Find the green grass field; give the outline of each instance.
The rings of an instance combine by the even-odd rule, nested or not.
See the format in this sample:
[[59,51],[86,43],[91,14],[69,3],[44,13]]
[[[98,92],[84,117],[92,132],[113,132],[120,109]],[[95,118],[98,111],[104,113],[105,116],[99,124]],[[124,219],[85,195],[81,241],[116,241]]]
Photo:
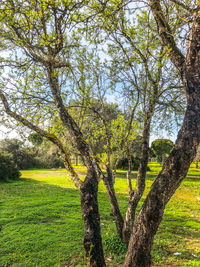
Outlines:
[[[159,173],[159,172],[161,169],[161,165],[159,163],[155,162],[151,162],[149,163],[150,171],[147,173]],[[195,166],[195,163],[192,163],[189,170],[187,175],[190,176],[199,176],[200,178],[200,167],[198,170]]]
[[[7,183],[0,183],[0,223],[2,227],[0,234],[0,266],[29,267],[37,266],[41,267],[62,266],[88,266],[84,259],[84,253],[82,245],[83,231],[83,225],[81,215],[79,193],[75,188],[73,184],[64,170],[28,170],[22,172],[22,178],[18,181]],[[153,266],[200,266],[200,179],[196,178],[187,178],[182,184],[168,204],[166,208],[164,216],[155,239],[152,255],[153,262]],[[102,233],[105,251],[107,266],[122,266],[126,249],[121,243],[116,235],[114,220],[110,213],[110,207],[107,195],[102,181],[99,186],[99,201],[102,229]],[[124,171],[119,171],[117,177],[115,186],[120,206],[124,215],[126,210],[128,197],[126,175]],[[147,186],[145,194],[147,193],[154,179],[154,176],[147,176]],[[77,171],[83,174],[85,168],[79,167]],[[153,163],[151,168],[155,167],[159,171],[159,166]],[[190,170],[191,176],[196,171]],[[133,173],[133,183],[135,183],[134,179],[135,175]],[[153,168],[151,172],[157,172]]]

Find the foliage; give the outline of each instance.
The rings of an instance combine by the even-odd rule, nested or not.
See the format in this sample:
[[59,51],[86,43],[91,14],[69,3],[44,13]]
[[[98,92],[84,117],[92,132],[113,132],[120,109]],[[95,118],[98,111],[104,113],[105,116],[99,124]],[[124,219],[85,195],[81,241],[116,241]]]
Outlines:
[[[17,139],[5,139],[0,142],[0,151],[3,151],[10,154],[12,157],[12,159],[18,167],[19,169],[24,170],[22,169],[39,168],[60,168],[60,167],[64,168],[64,163],[63,158],[59,153],[58,149],[54,148],[56,147],[51,144],[50,146],[48,143],[44,143],[44,145],[41,149],[28,147],[23,145],[23,142]],[[37,135],[37,139],[36,143],[39,144],[38,141],[41,140]],[[34,137],[32,138],[35,138],[35,134]]]
[[161,162],[163,162],[164,159],[169,156],[170,153],[174,146],[173,142],[171,140],[167,139],[156,139],[156,140],[152,142],[151,147],[151,148],[156,156],[158,161]]
[[[128,160],[127,158],[123,158],[119,160],[117,166],[118,170],[119,169],[127,170],[128,168]],[[132,163],[132,170],[138,170],[139,165],[140,163],[140,159],[137,157],[133,157],[133,156],[131,157]]]
[[0,181],[5,181],[9,179],[18,179],[20,176],[21,175],[19,169],[13,160],[12,155],[0,152]]
[[36,161],[34,166],[32,167],[35,168],[50,168],[48,169],[55,168],[64,168],[64,162],[63,158],[59,155],[47,154],[45,150],[42,154],[36,157],[35,158]]
[[33,133],[28,136],[28,140],[35,146],[38,146],[42,144],[43,140],[42,136],[40,134],[36,133]]
[[18,167],[20,169],[24,169],[31,168],[36,164],[33,153],[24,147],[23,142],[17,139],[13,138],[14,139],[5,139],[0,142],[0,151],[3,151],[12,155],[13,160]]
[[[89,97],[80,101],[72,101],[70,104],[70,113],[80,127],[87,141],[90,145],[95,155],[104,153],[106,149],[106,132],[105,127],[109,132],[112,136],[111,129],[112,131],[112,124],[117,118],[118,114],[121,114],[119,109],[118,104],[111,104],[101,100],[94,98],[89,98]],[[63,141],[66,142],[66,140]]]

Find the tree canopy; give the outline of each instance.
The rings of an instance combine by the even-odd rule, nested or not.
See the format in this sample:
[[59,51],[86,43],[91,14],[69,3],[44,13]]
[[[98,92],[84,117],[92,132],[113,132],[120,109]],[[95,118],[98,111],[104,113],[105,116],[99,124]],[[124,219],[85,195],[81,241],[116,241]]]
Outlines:
[[157,158],[158,162],[162,162],[168,157],[174,146],[173,142],[171,140],[167,139],[157,139],[153,141],[151,145],[151,149],[152,149]]
[[[37,0],[2,0],[0,4],[0,40],[1,50],[0,67],[1,71],[0,84],[1,114],[7,116],[52,142],[60,151],[63,156],[65,166],[80,194],[84,226],[84,247],[91,266],[105,266],[100,227],[100,218],[98,206],[98,182],[102,178],[107,190],[115,219],[117,231],[122,240],[129,246],[124,266],[151,266],[151,252],[154,236],[162,219],[165,206],[186,175],[188,168],[196,153],[200,140],[200,75],[199,71],[200,17],[199,2],[170,0],[171,1],[151,0],[145,2],[120,0],[113,1]],[[149,149],[149,140],[153,122],[161,120],[163,125],[167,127],[169,118],[179,123],[184,113],[184,118],[174,146],[160,173],[153,184],[136,218],[136,208],[144,193]],[[128,209],[125,218],[121,215],[114,188],[115,171],[112,167],[111,161],[112,153],[117,150],[127,155],[129,167],[127,174],[129,189]],[[132,189],[131,176],[131,165],[132,143],[136,137],[138,128],[142,134],[141,158],[138,173],[136,187]],[[70,160],[71,153],[70,146],[80,154],[88,172],[84,179],[80,179]],[[105,142],[106,172],[100,167],[95,154],[95,139],[101,138]],[[119,110],[115,113],[112,105],[107,105],[110,100],[117,102]],[[72,103],[78,103],[79,107],[71,107]],[[95,114],[99,119],[88,119]]]

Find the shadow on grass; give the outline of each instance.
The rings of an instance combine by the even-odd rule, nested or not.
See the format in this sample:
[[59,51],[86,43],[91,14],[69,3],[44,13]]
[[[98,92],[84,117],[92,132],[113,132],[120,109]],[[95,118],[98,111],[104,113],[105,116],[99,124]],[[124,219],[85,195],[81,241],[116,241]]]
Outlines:
[[79,192],[75,189],[69,188],[65,188],[55,185],[51,185],[45,182],[37,181],[30,178],[24,178],[17,181],[11,181],[8,183],[0,183],[1,206],[0,217],[0,223],[2,227],[0,234],[0,266],[9,266],[13,264],[16,266],[59,266],[60,262],[68,263],[69,259],[72,255],[79,255],[84,253],[82,244],[83,230],[83,225],[81,213]]
[[[0,255],[1,261],[0,266],[6,266],[15,262],[19,265],[28,266],[59,266],[60,262],[69,263],[74,254],[77,256],[77,262],[84,253],[82,244],[83,230],[83,224],[81,216],[80,199],[78,190],[71,188],[64,188],[58,185],[53,185],[43,181],[39,181],[29,178],[23,178],[7,183],[0,183],[1,206],[0,219],[0,224],[2,224],[2,230],[0,234]],[[187,248],[185,243],[188,238],[200,238],[200,232],[196,219],[185,216],[178,215],[179,211],[182,211],[182,206],[178,207],[172,207],[171,210],[167,208],[156,237],[153,252],[153,260],[158,263],[162,262],[162,258],[170,256],[173,260],[177,260],[173,253],[178,250],[183,254],[179,255],[182,260],[193,259],[196,252]],[[101,217],[103,239],[104,243],[108,235],[116,232],[115,227],[114,218],[110,214],[111,209],[108,198],[107,193],[103,192],[99,192],[99,205]],[[117,195],[123,215],[125,215],[128,201],[128,195],[121,193]],[[117,177],[122,179],[126,179],[126,173],[118,172]],[[186,182],[193,181],[197,180],[191,178]],[[114,254],[116,261],[118,256]],[[123,260],[121,255],[120,261]],[[150,180],[154,179],[150,176]],[[141,203],[138,208],[141,208]],[[111,252],[107,251],[108,255]]]

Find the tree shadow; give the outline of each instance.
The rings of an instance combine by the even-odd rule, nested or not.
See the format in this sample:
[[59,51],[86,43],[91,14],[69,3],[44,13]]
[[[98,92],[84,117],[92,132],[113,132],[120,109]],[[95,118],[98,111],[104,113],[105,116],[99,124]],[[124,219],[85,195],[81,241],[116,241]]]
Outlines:
[[[0,234],[1,241],[0,256],[3,260],[5,266],[10,262],[18,262],[28,266],[27,261],[31,262],[35,256],[43,265],[47,266],[45,262],[50,261],[49,266],[55,265],[61,262],[69,263],[69,259],[75,255],[84,255],[82,243],[83,231],[83,223],[81,213],[79,190],[71,188],[64,188],[58,185],[49,184],[45,181],[40,181],[30,178],[23,178],[16,181],[12,181],[7,184],[0,182],[0,190],[1,200],[0,205],[1,209],[0,216],[0,223],[2,227]],[[193,238],[199,238],[197,222],[196,218],[192,218],[173,214],[174,210],[168,212],[168,206],[159,229],[155,241],[153,254],[155,259],[169,256],[172,257],[176,249],[180,250],[181,246],[183,247],[188,237]],[[102,227],[103,241],[108,234],[115,232],[115,226],[114,217],[110,215],[111,209],[107,193],[101,191],[98,195]],[[128,194],[122,193],[117,194],[117,195],[123,215],[125,215],[128,202]],[[192,259],[192,252],[187,248],[182,250],[181,259]],[[126,179],[126,173],[118,173],[117,178]],[[180,212],[182,207],[176,207],[176,213]],[[186,181],[192,181],[196,182],[196,178],[190,178]],[[141,209],[141,202],[137,209]]]

